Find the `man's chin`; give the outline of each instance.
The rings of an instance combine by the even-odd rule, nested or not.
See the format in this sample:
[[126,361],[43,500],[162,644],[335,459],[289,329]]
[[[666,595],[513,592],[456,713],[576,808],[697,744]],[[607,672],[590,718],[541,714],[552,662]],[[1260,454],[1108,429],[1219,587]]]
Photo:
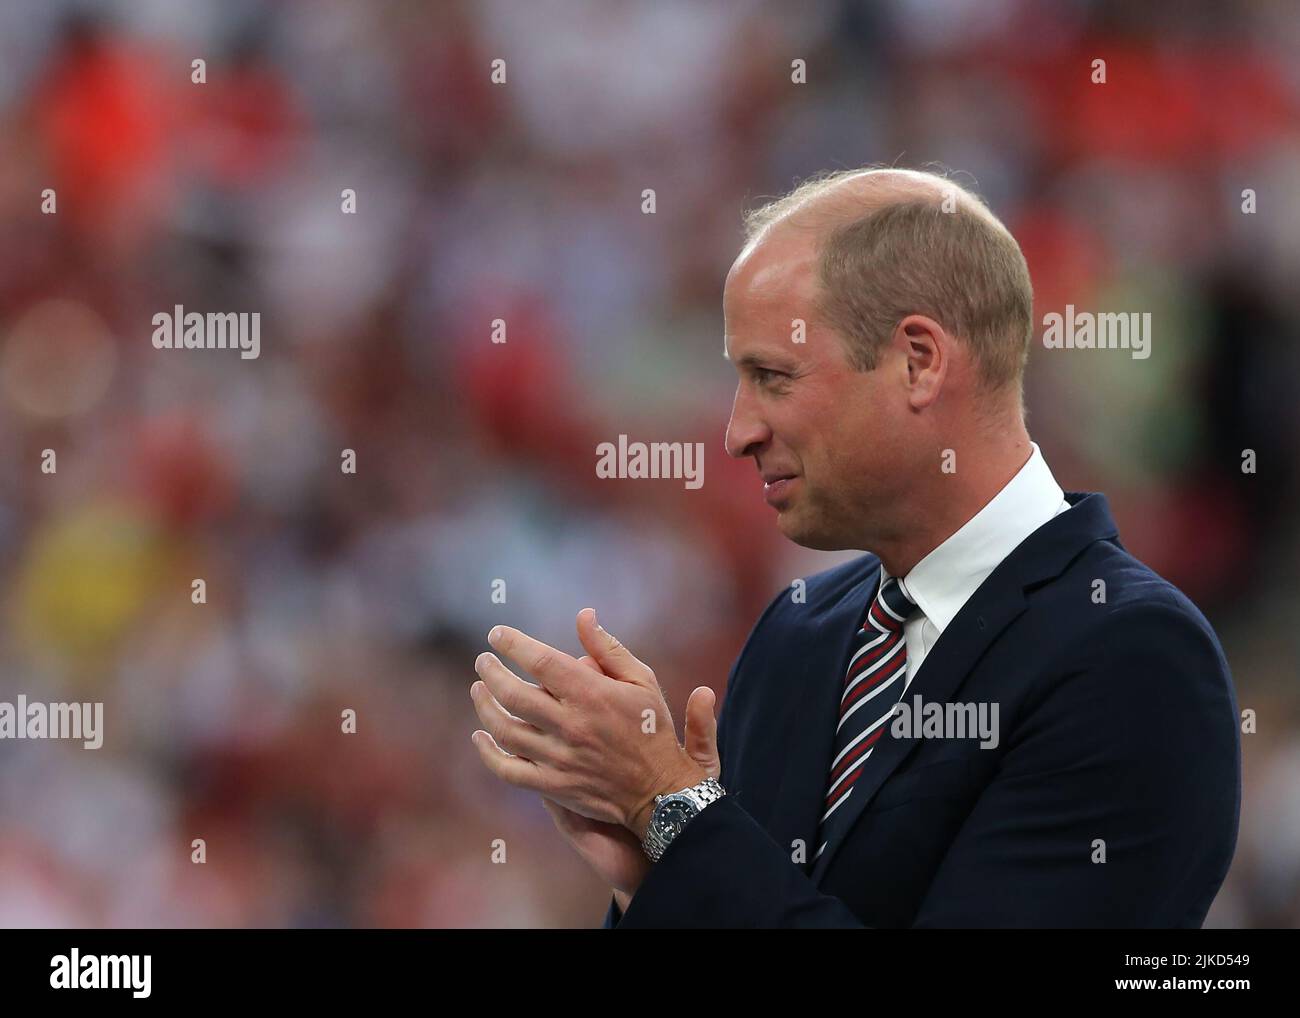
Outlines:
[[778,528],[787,539],[803,547],[820,551],[840,551],[852,546],[828,528],[819,525],[794,508],[788,508],[778,512],[777,521]]

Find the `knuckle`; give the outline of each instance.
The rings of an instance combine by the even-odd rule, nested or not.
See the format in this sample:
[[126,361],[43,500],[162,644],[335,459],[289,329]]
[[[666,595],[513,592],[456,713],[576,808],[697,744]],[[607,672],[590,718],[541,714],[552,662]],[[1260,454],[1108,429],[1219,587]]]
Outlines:
[[504,719],[500,717],[493,717],[487,724],[486,729],[499,748],[508,751],[509,734]]
[[506,713],[513,718],[519,716],[519,710],[525,703],[525,694],[519,683],[512,682],[504,686],[498,698],[498,702]]
[[495,703],[493,713],[499,715],[503,713],[512,714],[512,710],[514,697],[512,691],[507,687],[498,685],[488,688]]
[[549,757],[554,766],[561,770],[571,770],[579,761],[579,754],[571,747],[561,742],[549,748]]

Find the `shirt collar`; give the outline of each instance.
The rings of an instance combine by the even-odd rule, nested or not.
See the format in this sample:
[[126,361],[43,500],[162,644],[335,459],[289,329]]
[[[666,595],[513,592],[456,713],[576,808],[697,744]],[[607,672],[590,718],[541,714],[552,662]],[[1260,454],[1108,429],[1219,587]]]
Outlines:
[[[1019,472],[972,518],[913,567],[901,580],[905,591],[941,633],[994,569],[1027,537],[1068,505],[1038,446],[1031,442],[1031,455]],[[881,564],[881,583],[890,575]]]

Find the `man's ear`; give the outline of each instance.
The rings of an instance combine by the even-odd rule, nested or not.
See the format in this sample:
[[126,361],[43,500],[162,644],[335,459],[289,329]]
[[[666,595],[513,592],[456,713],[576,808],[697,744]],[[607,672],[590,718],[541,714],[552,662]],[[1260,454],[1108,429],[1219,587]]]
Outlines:
[[921,409],[930,405],[937,399],[946,378],[951,352],[951,339],[941,325],[933,319],[922,315],[909,315],[900,321],[895,331],[894,344],[902,353],[906,361],[909,402],[914,409]]

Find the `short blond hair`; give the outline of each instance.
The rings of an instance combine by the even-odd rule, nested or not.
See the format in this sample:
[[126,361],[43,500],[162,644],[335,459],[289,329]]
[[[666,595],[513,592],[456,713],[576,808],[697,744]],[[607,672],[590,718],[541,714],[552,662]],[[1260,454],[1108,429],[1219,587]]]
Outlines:
[[[994,391],[1013,386],[1019,394],[1033,332],[1032,285],[1025,259],[1013,236],[977,195],[938,174],[873,168],[823,173],[801,183],[796,189],[745,214],[745,238],[752,243],[779,221],[804,222],[820,231],[818,274],[822,291],[816,308],[847,342],[850,361],[861,370],[874,369],[880,349],[908,314],[926,314],[969,345],[983,383]],[[861,181],[876,194],[864,196],[862,188],[840,188],[847,179],[877,177]],[[904,189],[894,185],[902,182],[922,185]]]

